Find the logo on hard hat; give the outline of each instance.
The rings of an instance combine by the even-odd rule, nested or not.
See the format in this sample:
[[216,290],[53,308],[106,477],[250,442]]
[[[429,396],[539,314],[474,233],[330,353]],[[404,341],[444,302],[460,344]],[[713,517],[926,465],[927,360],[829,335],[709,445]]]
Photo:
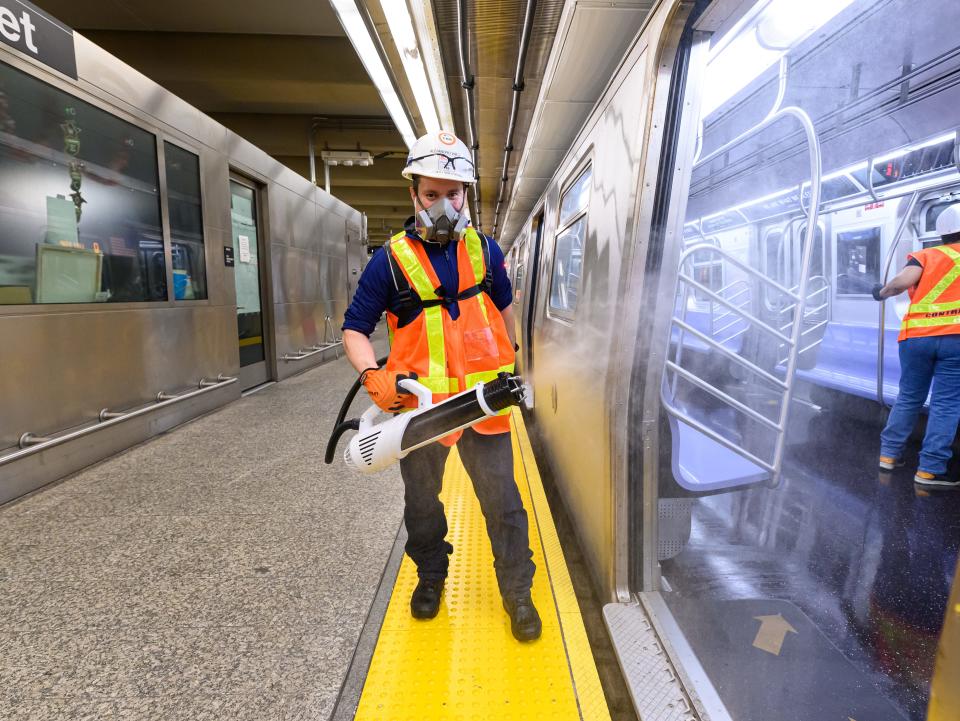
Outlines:
[[438,137],[440,141],[446,145],[454,145],[458,139],[454,135],[448,132],[441,132]]

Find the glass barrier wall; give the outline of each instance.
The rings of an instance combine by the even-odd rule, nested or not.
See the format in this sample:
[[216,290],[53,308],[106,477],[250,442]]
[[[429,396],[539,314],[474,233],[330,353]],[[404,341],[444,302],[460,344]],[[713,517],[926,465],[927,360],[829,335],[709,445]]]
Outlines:
[[123,302],[167,300],[167,281],[161,219],[156,140],[152,134],[0,62],[0,286],[0,304]]
[[205,299],[207,295],[199,160],[198,156],[166,141],[164,147],[169,220],[170,226],[174,289],[174,299],[179,300]]

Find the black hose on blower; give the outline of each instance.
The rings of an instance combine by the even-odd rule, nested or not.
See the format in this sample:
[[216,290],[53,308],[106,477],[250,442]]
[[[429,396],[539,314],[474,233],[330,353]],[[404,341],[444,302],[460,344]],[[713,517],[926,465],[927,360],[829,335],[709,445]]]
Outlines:
[[[348,430],[359,430],[359,419],[352,419],[344,422],[346,415],[362,384],[362,374],[357,377],[344,399],[337,417],[333,431],[327,445],[324,459],[326,464],[332,464],[337,444],[341,436]],[[377,360],[377,366],[381,367],[388,361],[386,356]]]

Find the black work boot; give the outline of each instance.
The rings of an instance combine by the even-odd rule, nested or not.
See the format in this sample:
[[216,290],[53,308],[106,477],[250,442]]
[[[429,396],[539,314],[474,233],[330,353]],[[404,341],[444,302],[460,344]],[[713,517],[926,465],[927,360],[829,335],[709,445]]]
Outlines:
[[503,597],[503,606],[511,618],[511,628],[513,636],[520,641],[531,641],[539,638],[542,630],[541,620],[529,593],[512,597]]
[[412,616],[418,619],[432,619],[437,615],[445,581],[441,579],[420,579],[411,597],[410,603]]

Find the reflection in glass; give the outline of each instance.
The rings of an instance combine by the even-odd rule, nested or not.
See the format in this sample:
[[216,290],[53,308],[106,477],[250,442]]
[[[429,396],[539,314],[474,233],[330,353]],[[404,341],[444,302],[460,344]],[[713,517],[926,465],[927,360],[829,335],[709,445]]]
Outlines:
[[161,226],[155,136],[0,62],[0,221],[0,304],[118,302],[167,300],[166,270]]
[[563,227],[579,213],[585,211],[589,200],[590,187],[592,176],[592,168],[588,166],[572,185],[567,190],[562,197],[559,221],[559,226]]
[[584,239],[586,224],[586,215],[582,217],[557,237],[551,285],[550,302],[550,309],[559,315],[571,317],[577,306],[582,266]]
[[197,156],[168,142],[164,142],[165,164],[169,214],[174,287],[174,298],[178,300],[203,299],[207,298],[199,160]]

